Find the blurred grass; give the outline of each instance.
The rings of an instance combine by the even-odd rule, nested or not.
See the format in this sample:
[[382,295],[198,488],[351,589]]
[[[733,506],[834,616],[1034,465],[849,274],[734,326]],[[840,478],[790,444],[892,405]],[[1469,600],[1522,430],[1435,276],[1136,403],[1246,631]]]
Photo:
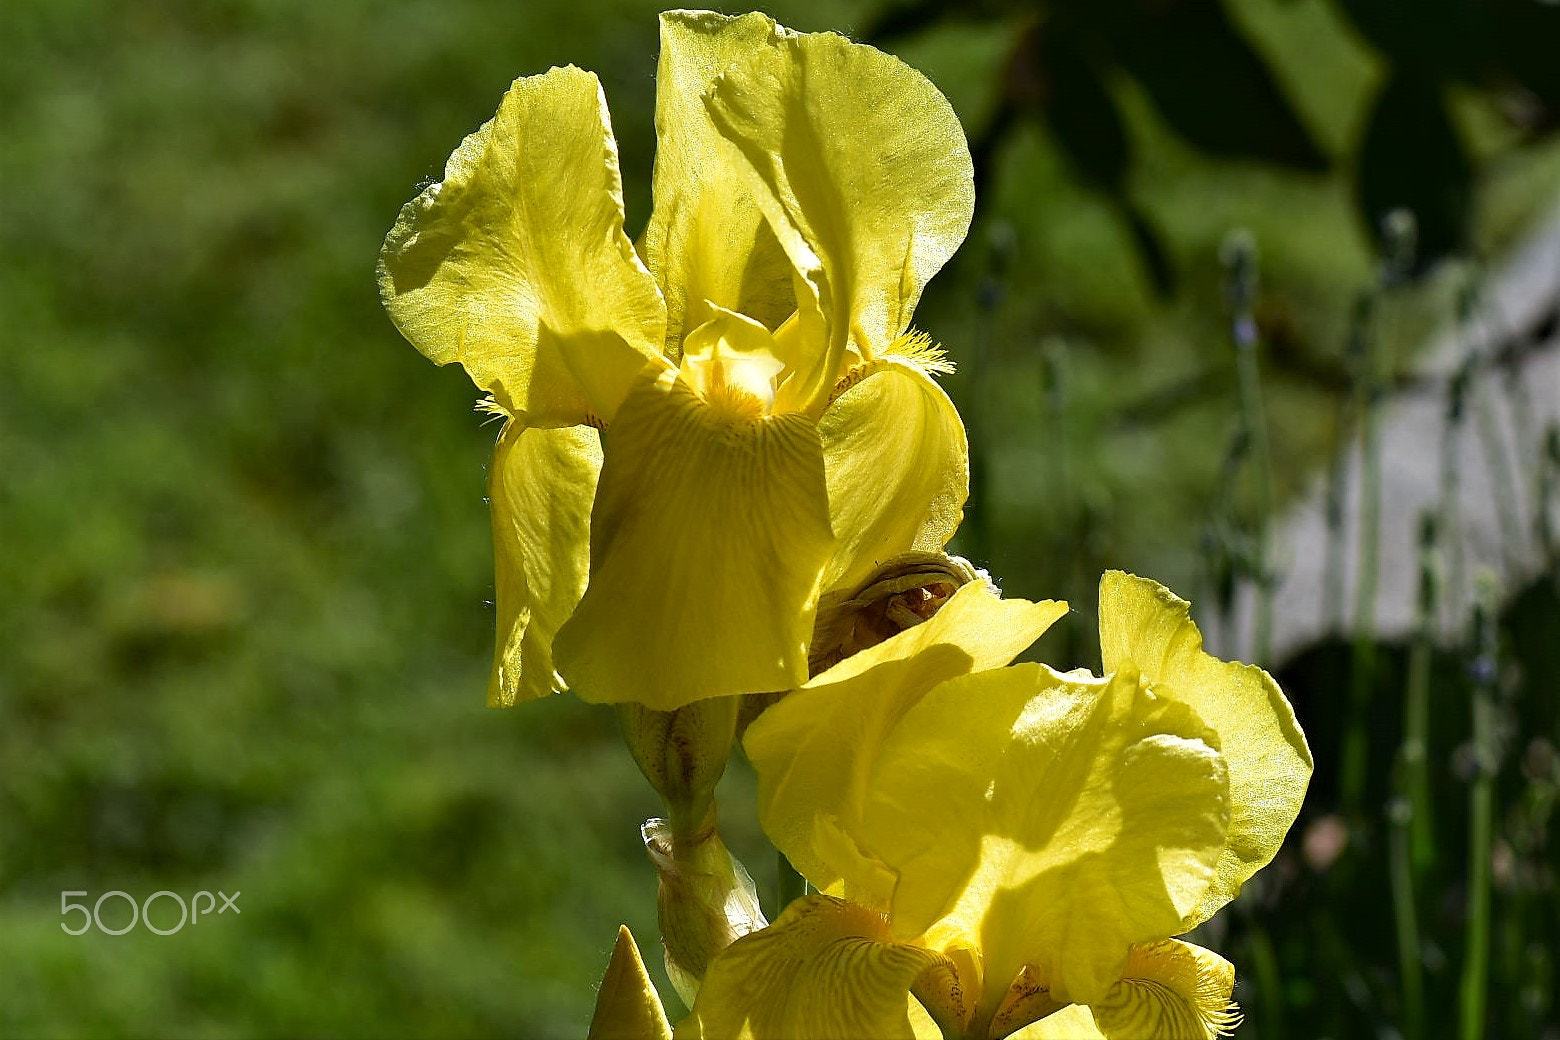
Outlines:
[[[99,4],[26,0],[0,9],[0,377],[0,1033],[8,1036],[579,1036],[619,921],[631,924],[668,996],[654,949],[654,883],[636,829],[656,804],[620,750],[611,716],[564,697],[503,714],[481,708],[490,644],[492,577],[482,475],[492,437],[459,370],[434,370],[393,332],[374,295],[372,261],[397,209],[485,117],[513,76],[572,62],[602,75],[620,143],[631,227],[647,216],[657,5],[606,0],[568,5],[258,2]],[[951,389],[1000,433],[991,446],[996,513],[988,562],[1013,594],[1068,595],[1086,605],[1101,562],[1152,572],[1188,593],[1200,572],[1197,542],[1230,426],[1216,244],[1232,223],[1251,227],[1264,248],[1265,307],[1299,352],[1336,362],[1350,296],[1371,274],[1343,181],[1204,162],[1178,145],[1134,102],[1144,161],[1137,188],[1170,242],[1187,283],[1177,303],[1155,302],[1111,210],[1072,181],[1041,133],[1027,132],[1004,157],[992,213],[1016,230],[994,337],[995,399],[972,403],[963,373]],[[1239,4],[1329,149],[1347,147],[1372,65],[1318,4]],[[240,916],[209,917],[173,936],[62,934],[58,898],[63,891],[242,891]],[[1304,378],[1277,373],[1270,402],[1282,490],[1292,495],[1328,444],[1332,398]],[[942,32],[901,50],[947,90],[969,124],[980,119],[1000,41],[989,28]],[[1552,191],[1560,149],[1509,158],[1489,184],[1483,243],[1496,250]],[[988,229],[928,298],[921,320],[960,359],[971,340],[977,283],[989,273]],[[797,29],[852,29],[870,8],[796,0],[769,9]],[[1063,414],[1045,410],[1042,342],[1060,344],[1070,372]],[[730,843],[764,879],[736,771]],[[1159,413],[1133,407],[1185,381],[1191,402]],[[1072,456],[1060,464],[1051,450],[1060,420]]]

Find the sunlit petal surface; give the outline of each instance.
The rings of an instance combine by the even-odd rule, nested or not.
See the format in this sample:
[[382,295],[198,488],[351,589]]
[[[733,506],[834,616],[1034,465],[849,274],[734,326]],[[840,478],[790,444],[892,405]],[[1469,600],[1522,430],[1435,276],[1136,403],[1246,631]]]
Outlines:
[[1228,1034],[1242,1019],[1230,1000],[1234,984],[1234,967],[1216,953],[1188,943],[1170,940],[1133,948],[1125,974],[1105,998],[1090,1005],[1101,1032],[1110,1040],[1207,1040]]
[[570,67],[514,81],[495,115],[451,154],[442,179],[404,206],[384,245],[378,274],[381,296],[400,331],[437,364],[457,363],[512,416],[533,427],[582,424],[591,415],[609,420],[646,359],[657,356],[663,344],[665,313],[659,290],[624,233],[621,182],[605,101],[595,75]]
[[628,396],[604,439],[605,458],[592,518],[590,582],[584,598],[558,637],[558,667],[576,693],[587,701],[636,701],[666,711],[705,697],[788,689],[804,682],[820,577],[835,545],[828,518],[822,449],[814,425],[801,415],[765,415],[751,398],[706,401],[682,380],[668,377],[642,383]]
[[912,1040],[917,1035],[909,1013],[908,993],[915,977],[940,958],[930,950],[891,941],[882,918],[857,906],[825,895],[811,895],[793,902],[773,925],[736,941],[714,960],[701,988],[691,1015],[677,1026],[676,1040],[900,1040]]
[[667,301],[666,347],[675,354],[685,333],[710,319],[705,301],[750,316],[774,330],[796,309],[791,266],[758,206],[750,170],[715,130],[703,98],[721,72],[747,61],[779,31],[772,20],[759,12],[732,18],[706,11],[672,11],[661,15],[661,45],[656,87],[656,154],[653,187],[655,205],[643,238],[644,255]]
[[553,663],[553,639],[584,593],[588,572],[588,535],[591,510],[602,460],[598,432],[590,428],[531,429],[511,420],[502,431],[489,470],[489,499],[494,538],[497,629],[494,664],[488,691],[488,706],[503,707],[565,689]]
[[956,531],[968,493],[968,446],[962,421],[944,391],[921,369],[901,361],[881,360],[865,366],[866,375],[836,398],[820,420],[832,520],[841,540],[825,577],[825,588],[853,585],[869,575],[877,564],[911,550],[940,550]]
[[707,100],[716,124],[750,162],[763,189],[759,200],[793,264],[811,287],[829,328],[828,353],[821,368],[803,380],[808,385],[828,386],[840,373],[847,343],[868,360],[903,333],[924,285],[962,243],[973,212],[973,170],[963,131],[948,102],[926,78],[894,57],[836,35],[776,33],[750,59],[722,74]]
[[1105,670],[1135,668],[1158,694],[1188,704],[1218,735],[1229,769],[1231,822],[1228,846],[1220,859],[1217,876],[1205,899],[1179,931],[1189,930],[1234,898],[1248,877],[1272,860],[1299,811],[1311,773],[1313,759],[1290,705],[1270,675],[1255,666],[1221,661],[1202,650],[1202,638],[1189,615],[1189,604],[1155,582],[1117,571],[1106,572],[1100,586],[1100,637]]
[[743,744],[759,775],[759,813],[767,835],[809,881],[822,890],[849,873],[852,882],[886,897],[882,880],[870,863],[861,860],[846,834],[857,824],[878,751],[885,737],[915,703],[938,683],[974,669],[995,668],[1009,662],[1067,610],[1063,603],[999,599],[982,581],[965,584],[933,618],[847,659],[769,709],[749,727]]

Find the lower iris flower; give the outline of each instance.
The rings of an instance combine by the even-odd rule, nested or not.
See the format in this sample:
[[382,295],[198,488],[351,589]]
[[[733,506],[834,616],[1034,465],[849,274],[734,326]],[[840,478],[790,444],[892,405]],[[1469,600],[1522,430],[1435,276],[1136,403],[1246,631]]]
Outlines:
[[820,892],[795,901],[771,926],[735,942],[714,960],[678,1038],[1008,1037],[1209,1038],[1237,1025],[1232,966],[1216,954],[1176,938],[1208,919],[1275,855],[1300,806],[1311,770],[1310,752],[1282,693],[1263,670],[1205,654],[1185,603],[1150,581],[1112,571],[1101,582],[1100,610],[1105,677],[1029,664],[1003,666],[1060,612],[1054,605],[997,600],[981,582],[967,584],[928,622],[846,660],[773,706],[750,727],[744,743],[759,776],[760,816],[771,839]]

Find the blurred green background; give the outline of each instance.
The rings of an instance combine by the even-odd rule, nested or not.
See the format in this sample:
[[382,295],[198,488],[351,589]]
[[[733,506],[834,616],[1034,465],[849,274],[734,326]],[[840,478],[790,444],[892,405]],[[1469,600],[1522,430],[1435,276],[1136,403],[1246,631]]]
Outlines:
[[[266,0],[124,4],[14,0],[0,15],[0,694],[0,1035],[21,1037],[582,1036],[618,923],[631,925],[668,996],[655,948],[654,883],[636,828],[658,805],[619,747],[612,715],[564,697],[503,713],[481,707],[493,632],[484,468],[493,437],[460,370],[436,370],[398,337],[375,298],[372,264],[396,211],[492,111],[512,77],[572,62],[602,76],[620,145],[631,234],[648,214],[657,5],[616,0],[552,4]],[[788,26],[874,37],[930,76],[951,98],[983,158],[981,219],[917,317],[965,368],[948,382],[978,439],[978,496],[961,546],[1017,596],[1068,596],[1085,611],[1046,647],[1057,665],[1094,664],[1086,614],[1100,567],[1124,565],[1190,594],[1221,588],[1209,520],[1227,489],[1235,382],[1220,244],[1237,225],[1260,243],[1265,384],[1279,499],[1296,496],[1338,444],[1351,304],[1378,280],[1371,226],[1400,184],[1427,185],[1426,245],[1457,256],[1395,292],[1402,344],[1445,322],[1467,261],[1498,256],[1560,195],[1553,86],[1509,54],[1462,70],[1360,15],[1373,4],[1286,0],[1103,5],[1121,24],[1068,4],[901,6],[785,0],[767,9]],[[1283,925],[1284,898],[1240,909],[1227,939],[1295,984],[1236,994],[1273,1012],[1249,1035],[1318,1035],[1316,1011],[1359,978],[1329,1035],[1379,1036],[1396,1018],[1392,954],[1361,949],[1352,968]],[[238,908],[171,934],[62,934],[60,892],[241,892]],[[1293,861],[1274,883],[1312,913],[1372,904],[1374,888]],[[1223,92],[1165,101],[1198,68],[1257,69],[1270,87],[1245,114],[1198,108]],[[1497,970],[1507,1036],[1550,1015],[1552,986],[1521,1006],[1534,967],[1521,948]],[[1534,907],[1554,938],[1554,857],[1541,786],[1515,784],[1501,804],[1537,797]],[[740,763],[725,797],[732,844],[762,882],[774,873],[751,821]],[[1329,733],[1325,647],[1289,689]],[[1169,66],[1120,30],[1183,9],[1190,23],[1155,22]],[[1552,673],[1522,680],[1512,700],[1560,688]],[[1556,721],[1518,708],[1507,713],[1518,734]],[[1250,523],[1250,494],[1230,505],[1231,523]],[[123,925],[129,908],[110,899],[104,923]],[[1395,715],[1371,739],[1396,747]]]

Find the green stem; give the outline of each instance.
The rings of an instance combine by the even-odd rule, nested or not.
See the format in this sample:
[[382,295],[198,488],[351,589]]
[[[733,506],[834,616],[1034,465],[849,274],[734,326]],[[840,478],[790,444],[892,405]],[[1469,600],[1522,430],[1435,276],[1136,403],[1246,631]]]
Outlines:
[[1360,453],[1359,544],[1356,573],[1349,707],[1342,751],[1341,802],[1347,816],[1357,821],[1363,801],[1368,762],[1367,715],[1375,677],[1375,610],[1379,565],[1381,453],[1380,449],[1379,408],[1383,390],[1372,319],[1378,303],[1368,296],[1363,303],[1366,313],[1359,317],[1360,330],[1356,361],[1355,396],[1360,425]]
[[1414,881],[1422,881],[1433,864],[1435,850],[1428,767],[1429,727],[1429,698],[1438,595],[1437,523],[1433,514],[1427,513],[1421,518],[1419,591],[1416,624],[1409,655],[1404,727],[1405,738],[1400,753],[1402,786],[1399,793],[1406,801],[1409,812],[1408,845]]
[[1474,654],[1471,662],[1473,741],[1475,770],[1470,789],[1469,875],[1465,948],[1459,996],[1459,1040],[1481,1040],[1486,1031],[1490,941],[1491,864],[1493,837],[1493,813],[1494,779],[1497,767],[1495,741],[1495,688],[1498,668],[1496,621],[1493,580],[1481,580],[1474,608]]
[[776,855],[777,874],[774,906],[770,917],[771,921],[777,918],[793,901],[806,895],[809,887],[804,877],[798,872],[785,855],[777,850]]
[[1409,834],[1411,810],[1405,797],[1397,796],[1388,805],[1389,831],[1389,868],[1403,1007],[1403,1032],[1406,1040],[1424,1040],[1424,981]]
[[1265,666],[1270,660],[1275,584],[1272,531],[1275,499],[1267,425],[1257,354],[1259,339],[1253,312],[1257,278],[1257,260],[1255,246],[1248,235],[1239,232],[1226,240],[1223,256],[1229,275],[1229,293],[1232,309],[1232,339],[1235,346],[1241,416],[1250,447],[1249,460],[1256,489],[1255,558],[1252,562],[1256,586],[1257,600],[1251,660]]

